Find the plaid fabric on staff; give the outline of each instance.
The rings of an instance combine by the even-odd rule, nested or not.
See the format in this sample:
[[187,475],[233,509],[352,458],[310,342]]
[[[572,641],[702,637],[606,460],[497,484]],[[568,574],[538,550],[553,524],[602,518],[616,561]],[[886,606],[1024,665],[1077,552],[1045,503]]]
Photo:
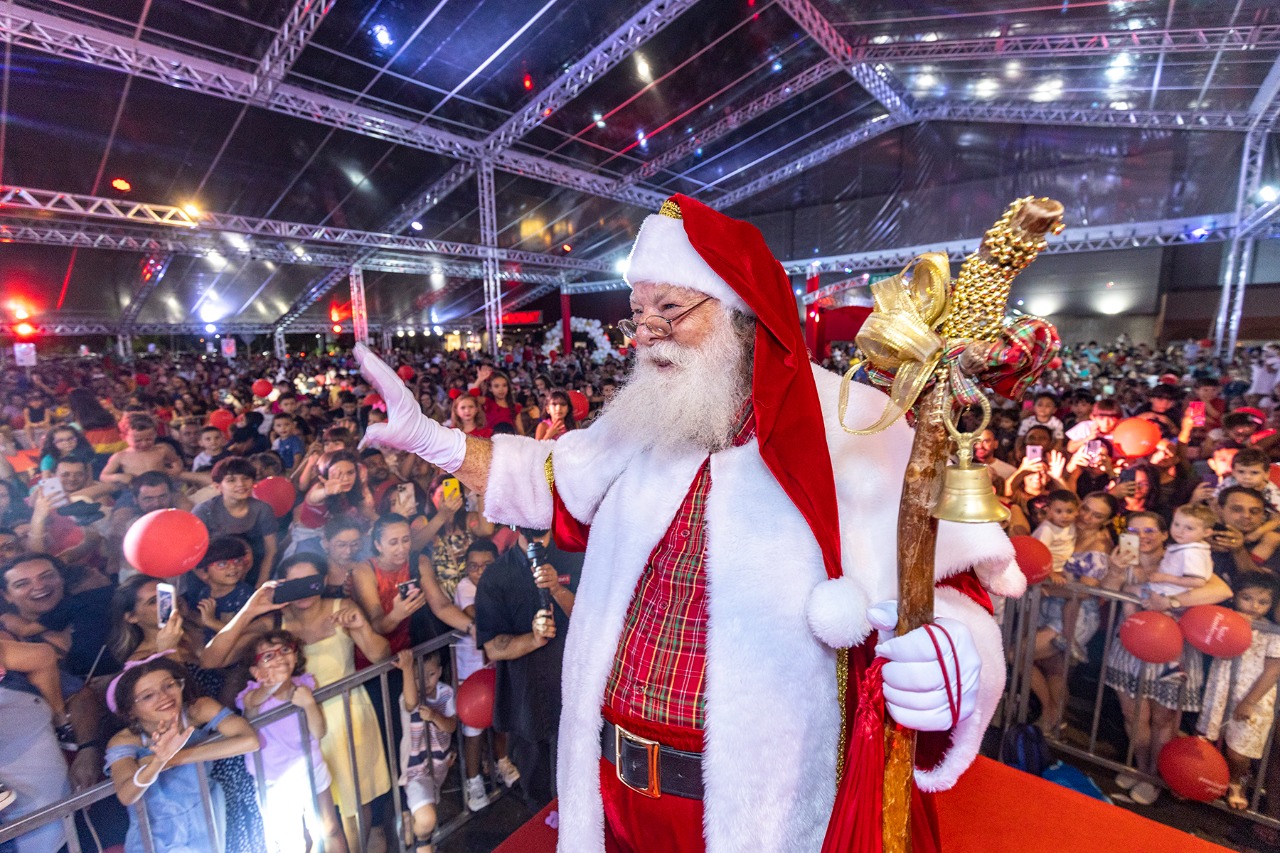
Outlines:
[[[710,459],[702,464],[672,522],[650,556],[631,602],[606,688],[604,705],[619,716],[692,729],[705,728],[705,662],[708,617],[707,613],[705,559],[706,531],[706,501],[711,488]],[[748,402],[740,418],[733,446],[742,446],[755,436],[753,410]]]

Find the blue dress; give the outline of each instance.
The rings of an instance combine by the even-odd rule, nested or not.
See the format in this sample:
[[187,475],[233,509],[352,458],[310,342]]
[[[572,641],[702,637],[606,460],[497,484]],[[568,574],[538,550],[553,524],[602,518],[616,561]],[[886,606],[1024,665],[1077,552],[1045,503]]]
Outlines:
[[[222,853],[226,836],[225,804],[221,787],[211,778],[209,783],[219,844],[215,845],[209,837],[207,821],[202,803],[197,768],[195,764],[165,768],[143,795],[155,853]],[[145,745],[146,736],[143,745],[119,745],[107,750],[105,761],[108,774],[113,763],[125,758],[139,759],[154,753]],[[143,853],[144,849],[137,810],[135,805],[128,807],[130,824],[125,841],[125,853]],[[212,720],[196,729],[186,746],[194,746],[216,735],[218,724],[233,712],[224,707]]]

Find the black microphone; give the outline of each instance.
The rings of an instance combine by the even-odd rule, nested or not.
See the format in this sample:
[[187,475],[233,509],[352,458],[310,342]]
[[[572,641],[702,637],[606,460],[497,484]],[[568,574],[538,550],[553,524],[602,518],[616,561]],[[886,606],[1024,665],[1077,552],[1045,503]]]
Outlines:
[[[535,570],[546,562],[546,549],[540,542],[530,539],[527,548],[527,556],[530,562],[531,569]],[[550,590],[545,588],[538,588],[540,600],[540,609],[552,612],[552,598]]]

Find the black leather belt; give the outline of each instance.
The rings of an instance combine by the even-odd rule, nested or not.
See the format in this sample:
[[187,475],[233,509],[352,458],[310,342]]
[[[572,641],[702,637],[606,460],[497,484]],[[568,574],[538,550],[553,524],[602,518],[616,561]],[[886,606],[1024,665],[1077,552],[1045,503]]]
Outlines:
[[639,736],[606,721],[602,733],[602,754],[607,761],[615,765],[617,777],[622,784],[642,795],[653,798],[668,795],[700,800],[703,798],[702,753],[682,751]]

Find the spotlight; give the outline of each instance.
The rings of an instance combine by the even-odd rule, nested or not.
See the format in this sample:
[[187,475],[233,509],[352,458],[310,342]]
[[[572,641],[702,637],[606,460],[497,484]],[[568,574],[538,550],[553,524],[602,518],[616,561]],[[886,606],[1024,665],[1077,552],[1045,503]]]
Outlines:
[[132,188],[130,182],[123,178],[116,178],[111,181],[111,186],[118,191],[123,192],[129,192]]

